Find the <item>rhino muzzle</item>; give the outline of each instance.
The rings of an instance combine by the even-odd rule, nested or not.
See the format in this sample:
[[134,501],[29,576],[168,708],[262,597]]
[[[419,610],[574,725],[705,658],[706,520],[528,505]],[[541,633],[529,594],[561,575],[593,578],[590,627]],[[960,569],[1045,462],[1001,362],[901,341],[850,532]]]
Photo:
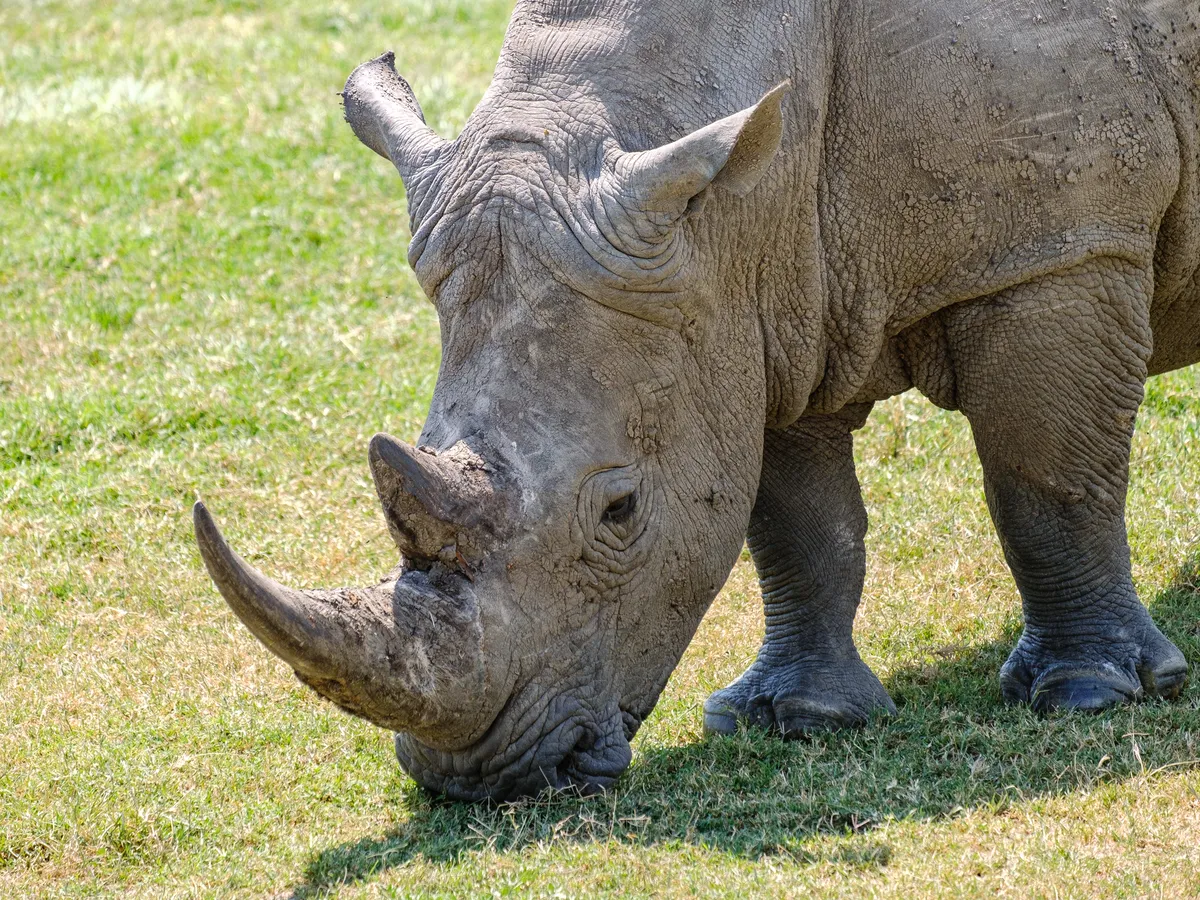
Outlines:
[[300,681],[347,711],[397,733],[395,750],[402,765],[426,790],[458,800],[510,799],[552,787],[590,792],[607,789],[630,763],[629,739],[615,695],[598,699],[563,682],[565,671],[578,681],[580,671],[531,666],[512,633],[518,619],[509,615],[505,594],[508,569],[495,554],[511,536],[522,494],[501,458],[485,460],[462,441],[442,451],[411,447],[381,433],[371,440],[369,462],[389,529],[403,557],[403,565],[381,583],[361,588],[294,590],[266,577],[231,550],[202,502],[194,506],[195,534],[207,570],[233,612],[270,651],[292,667]]

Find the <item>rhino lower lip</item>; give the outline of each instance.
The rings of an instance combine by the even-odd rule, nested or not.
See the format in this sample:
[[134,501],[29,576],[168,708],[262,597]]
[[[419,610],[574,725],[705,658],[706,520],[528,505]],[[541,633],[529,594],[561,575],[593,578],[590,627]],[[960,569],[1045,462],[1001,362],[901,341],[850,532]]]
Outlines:
[[558,765],[559,783],[554,786],[560,788],[575,787],[585,794],[604,792],[614,784],[629,763],[628,747],[625,753],[616,752],[604,753],[605,749],[616,751],[616,747],[597,747],[595,736],[590,734],[584,736]]
[[[473,801],[483,799],[501,802],[541,792],[547,788],[575,791],[587,795],[608,791],[628,766],[632,756],[622,723],[614,719],[611,729],[601,726],[590,716],[577,711],[550,729],[533,725],[526,732],[536,737],[531,741],[511,739],[506,730],[518,715],[511,712],[512,699],[476,747],[454,753],[439,753],[403,735],[397,735],[396,751],[401,762],[417,782],[430,791],[455,800]],[[494,743],[507,748],[498,758],[490,749]],[[474,772],[464,774],[478,763],[482,762]]]

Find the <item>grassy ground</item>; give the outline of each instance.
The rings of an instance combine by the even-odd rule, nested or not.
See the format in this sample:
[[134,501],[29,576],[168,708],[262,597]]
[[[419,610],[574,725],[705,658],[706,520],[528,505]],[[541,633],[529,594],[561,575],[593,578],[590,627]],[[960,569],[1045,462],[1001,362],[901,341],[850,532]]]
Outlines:
[[[454,134],[486,85],[509,10],[507,0],[317,4],[299,0],[9,0],[0,5],[0,896],[692,896],[1200,896],[1200,688],[1178,703],[1044,721],[1001,705],[995,674],[1019,628],[1016,596],[986,519],[980,477],[963,421],[910,395],[879,406],[858,447],[872,523],[867,594],[859,625],[862,650],[900,704],[900,716],[881,728],[790,745],[757,736],[702,742],[699,703],[750,661],[762,627],[751,568],[740,563],[636,744],[634,765],[613,794],[589,801],[560,797],[495,809],[432,804],[396,768],[388,735],[318,702],[233,619],[205,577],[191,539],[188,506],[203,493],[248,557],[295,584],[350,583],[384,571],[395,561],[365,469],[366,438],[377,429],[415,438],[432,388],[438,354],[436,321],[404,263],[405,219],[398,180],[341,123],[335,92],[354,64],[394,44],[437,129]],[[1167,632],[1200,666],[1200,378],[1196,369],[1154,380],[1137,432],[1130,506],[1136,575],[1142,594]]]

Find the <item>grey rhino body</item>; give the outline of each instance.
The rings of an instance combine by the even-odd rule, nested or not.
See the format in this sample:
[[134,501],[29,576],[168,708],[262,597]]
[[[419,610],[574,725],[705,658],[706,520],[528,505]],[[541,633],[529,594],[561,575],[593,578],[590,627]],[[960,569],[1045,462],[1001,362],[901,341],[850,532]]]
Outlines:
[[874,402],[911,388],[969,418],[982,462],[989,507],[1023,600],[1026,629],[1000,675],[1005,698],[1042,708],[1102,709],[1146,696],[1177,696],[1187,675],[1183,656],[1156,628],[1132,587],[1124,514],[1130,438],[1147,376],[1200,361],[1200,200],[1197,196],[1197,12],[1181,3],[741,2],[711,0],[531,1],[518,4],[491,87],[459,138],[447,144],[425,126],[417,102],[386,56],[358,68],[345,88],[346,117],[362,141],[395,163],[408,188],[414,270],[440,313],[444,356],[420,451],[378,436],[369,454],[384,511],[405,563],[385,584],[355,592],[289,591],[251,570],[227,548],[203,507],[195,519],[208,569],[239,616],[315,690],[397,733],[399,761],[427,789],[466,799],[513,797],[549,786],[603,789],[627,766],[633,738],[747,539],[763,584],[767,634],[755,665],[705,704],[706,729],[726,733],[742,722],[792,734],[859,723],[892,701],[855,651],[850,632],[863,584],[866,517],[854,471],[851,436]]

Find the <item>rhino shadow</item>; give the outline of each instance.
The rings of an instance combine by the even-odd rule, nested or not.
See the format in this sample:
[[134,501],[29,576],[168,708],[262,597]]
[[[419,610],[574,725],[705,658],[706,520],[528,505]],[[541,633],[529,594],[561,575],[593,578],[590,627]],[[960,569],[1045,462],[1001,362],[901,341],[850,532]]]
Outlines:
[[685,842],[713,853],[753,859],[774,855],[805,865],[829,860],[860,869],[887,866],[892,848],[871,834],[879,823],[902,820],[936,823],[977,807],[1001,808],[1037,797],[1069,794],[1170,765],[1193,764],[1200,755],[1200,690],[1195,683],[1200,665],[1200,553],[1197,549],[1169,585],[1147,604],[1161,628],[1187,656],[1195,678],[1177,703],[1152,702],[1099,715],[1074,713],[1042,718],[1002,703],[996,675],[1021,630],[1015,615],[999,640],[984,645],[942,648],[924,662],[895,670],[884,680],[899,709],[898,717],[862,731],[822,735],[794,743],[752,733],[673,746],[655,746],[639,740],[634,764],[613,793],[591,799],[563,793],[504,805],[474,806],[433,800],[408,783],[401,791],[408,818],[386,834],[339,844],[315,855],[291,895],[298,899],[325,896],[345,884],[362,881],[414,860],[453,865],[485,850],[514,853],[534,843],[618,843],[639,847]]

